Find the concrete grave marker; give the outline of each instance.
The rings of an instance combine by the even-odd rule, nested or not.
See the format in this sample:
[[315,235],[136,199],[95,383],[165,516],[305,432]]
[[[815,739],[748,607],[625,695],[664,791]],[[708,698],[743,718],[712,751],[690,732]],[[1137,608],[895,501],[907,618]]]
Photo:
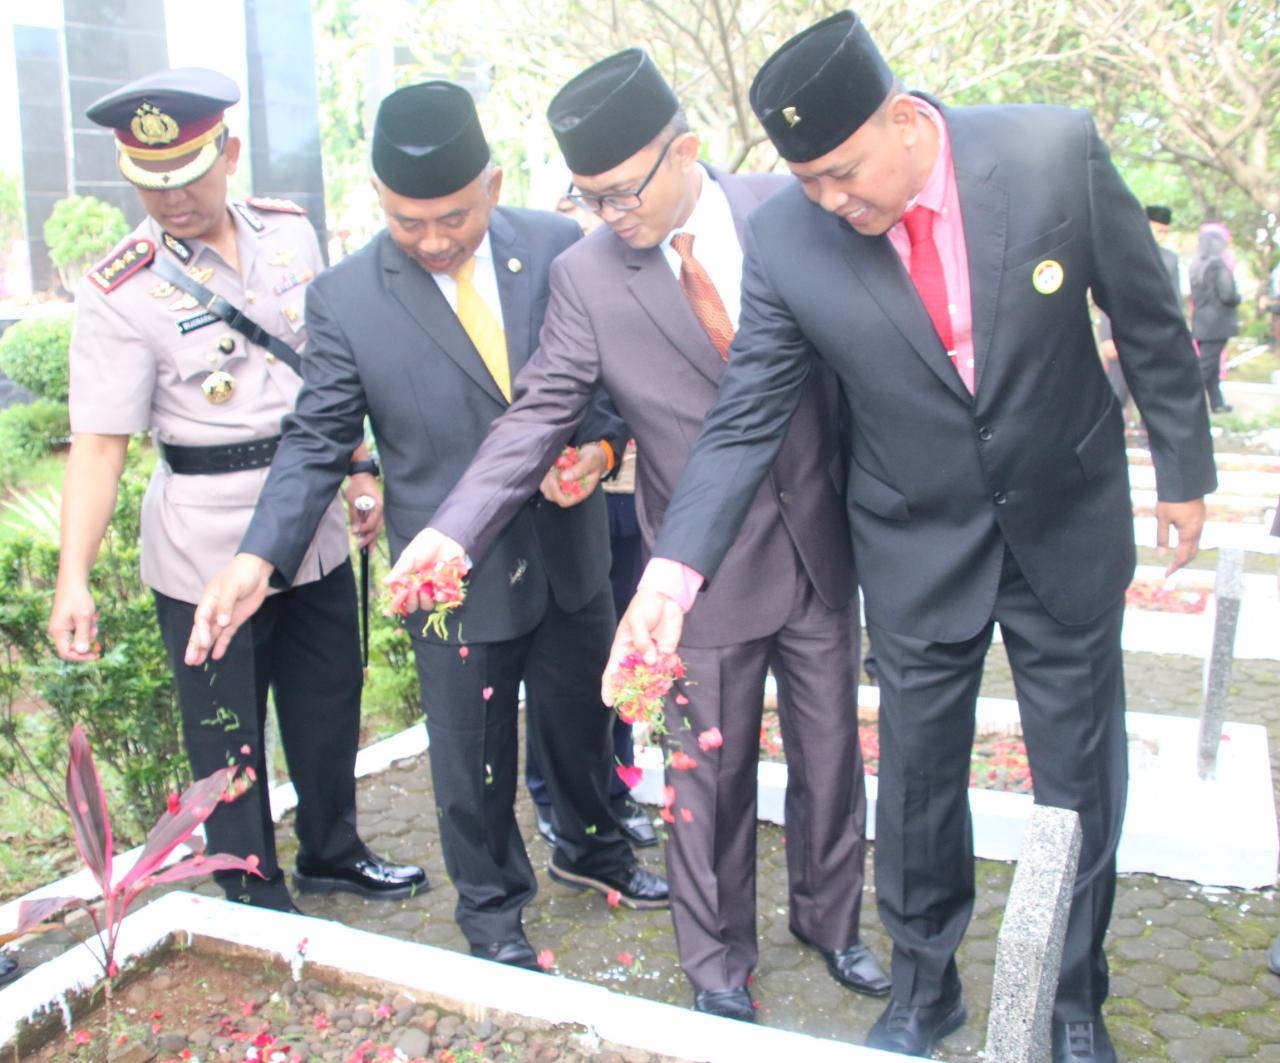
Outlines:
[[1036,1063],[1050,1058],[1052,1014],[1070,905],[1080,849],[1081,833],[1077,812],[1037,804],[1029,822],[998,937],[985,1056],[989,1063]]
[[1212,779],[1215,775],[1234,657],[1234,648],[1243,592],[1243,550],[1222,548],[1219,555],[1213,598],[1214,608],[1212,640],[1205,665],[1198,748],[1198,772],[1202,779]]

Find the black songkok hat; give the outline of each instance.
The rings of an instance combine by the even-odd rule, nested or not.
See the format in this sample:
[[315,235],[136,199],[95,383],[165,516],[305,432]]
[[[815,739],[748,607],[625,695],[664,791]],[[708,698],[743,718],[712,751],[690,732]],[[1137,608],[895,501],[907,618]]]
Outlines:
[[561,88],[548,107],[547,117],[571,174],[592,177],[616,167],[652,142],[677,112],[679,104],[675,94],[645,51],[634,47],[609,57],[584,70]]
[[385,98],[378,108],[372,139],[372,164],[375,174],[393,192],[414,199],[434,199],[454,193],[476,178],[490,159],[490,153],[471,95],[462,87],[446,81],[432,81],[400,88]]
[[893,75],[861,20],[850,10],[822,20],[789,40],[766,61],[754,78],[750,91],[750,104],[782,158],[791,162],[808,162],[833,150],[865,123],[887,97],[894,83]]
[[215,71],[202,68],[180,68],[156,72],[126,84],[92,103],[85,114],[94,123],[114,130],[117,142],[117,161],[122,174],[135,185],[149,189],[178,188],[203,176],[219,157],[227,130],[222,118],[225,110],[240,99],[239,89],[233,80]]
[[1169,207],[1160,205],[1148,205],[1145,209],[1149,221],[1167,225],[1172,225],[1172,212]]

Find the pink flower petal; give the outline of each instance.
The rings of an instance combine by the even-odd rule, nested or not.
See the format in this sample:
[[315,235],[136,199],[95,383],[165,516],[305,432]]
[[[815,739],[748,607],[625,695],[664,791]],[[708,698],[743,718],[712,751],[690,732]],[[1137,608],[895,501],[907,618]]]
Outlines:
[[723,737],[718,727],[713,727],[701,732],[698,736],[698,744],[703,751],[707,752],[713,749],[720,748],[723,744]]
[[611,889],[606,896],[606,900],[609,905],[616,907],[620,905],[621,897],[620,891],[616,889]]
[[543,949],[538,952],[536,961],[539,967],[545,970],[551,970],[555,965],[555,957],[553,951],[549,949]]
[[484,701],[489,701],[493,694],[493,686],[485,686],[482,691],[482,696]]

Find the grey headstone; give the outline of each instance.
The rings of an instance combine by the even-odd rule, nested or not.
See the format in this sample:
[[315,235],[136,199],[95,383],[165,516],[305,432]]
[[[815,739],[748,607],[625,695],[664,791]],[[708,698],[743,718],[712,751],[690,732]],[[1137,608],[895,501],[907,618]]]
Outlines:
[[1201,779],[1212,779],[1215,774],[1234,656],[1234,646],[1243,592],[1243,550],[1220,548],[1213,596],[1214,606],[1212,641],[1205,665],[1198,748],[1198,770]]
[[1036,1063],[1050,1058],[1052,1012],[1081,841],[1079,816],[1073,811],[1037,804],[1028,825],[998,937],[985,1056],[988,1063]]

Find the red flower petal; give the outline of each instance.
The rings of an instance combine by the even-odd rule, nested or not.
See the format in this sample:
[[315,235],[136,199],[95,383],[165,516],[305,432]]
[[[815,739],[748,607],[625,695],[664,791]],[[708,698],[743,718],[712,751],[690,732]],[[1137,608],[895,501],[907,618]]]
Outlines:
[[624,951],[617,956],[617,960],[625,966],[630,967],[634,964],[634,956],[628,951]]
[[629,766],[620,764],[614,768],[618,776],[629,789],[633,789],[639,785],[643,779],[644,772],[642,768],[633,765]]
[[705,752],[719,748],[723,745],[723,737],[718,727],[713,727],[701,732],[698,736],[698,743],[700,748]]
[[553,951],[549,949],[543,949],[538,952],[536,961],[539,967],[545,970],[551,970],[555,965],[555,957]]
[[607,903],[611,906],[617,907],[620,903],[621,897],[620,891],[616,889],[612,889],[607,893],[606,898]]
[[458,652],[459,657],[464,660],[469,656],[469,648],[466,646],[460,646]]

